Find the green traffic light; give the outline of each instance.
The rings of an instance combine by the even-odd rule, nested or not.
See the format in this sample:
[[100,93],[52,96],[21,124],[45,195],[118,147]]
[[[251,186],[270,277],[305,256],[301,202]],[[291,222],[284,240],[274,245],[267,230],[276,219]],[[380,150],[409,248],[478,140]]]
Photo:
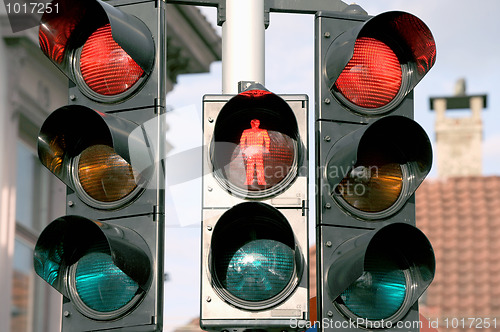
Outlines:
[[149,255],[144,249],[143,238],[134,231],[127,228],[107,223],[94,221],[77,215],[72,215],[59,218],[53,221],[41,234],[34,251],[34,265],[36,273],[69,300],[64,303],[71,303],[79,313],[95,321],[111,321],[126,315],[144,300],[145,292],[149,289],[151,280],[151,259]]
[[111,312],[120,309],[126,305],[133,299],[139,288],[139,285],[114,264],[110,255],[102,252],[91,252],[80,259],[76,268],[75,275],[75,283],[77,294],[86,306],[93,310],[100,312]]
[[407,284],[405,272],[402,268],[403,258],[391,251],[387,246],[379,247],[375,246],[365,257],[365,270],[360,277],[349,286],[340,296],[347,309],[360,318],[371,320],[385,320],[397,314],[407,297]]
[[288,284],[293,275],[294,267],[294,254],[292,249],[283,243],[273,240],[261,239],[246,243],[233,253],[228,253],[225,258],[228,260],[226,278],[224,283],[228,292],[243,300],[250,301],[265,301],[279,294]]
[[269,205],[255,202],[246,202],[235,206],[224,213],[213,230],[212,244],[210,253],[211,271],[214,277],[213,281],[220,296],[226,301],[247,310],[260,310],[267,307],[274,306],[285,299],[296,286],[298,281],[297,275],[302,272],[302,262],[297,250],[295,237],[288,221],[280,211]]

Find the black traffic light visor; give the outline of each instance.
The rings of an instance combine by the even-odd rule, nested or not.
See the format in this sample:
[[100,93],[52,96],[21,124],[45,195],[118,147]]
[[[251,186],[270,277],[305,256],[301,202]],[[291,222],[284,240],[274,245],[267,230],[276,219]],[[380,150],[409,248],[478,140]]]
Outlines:
[[69,298],[68,289],[66,284],[68,269],[80,259],[97,248],[102,251],[105,247],[106,253],[110,255],[114,264],[139,285],[146,292],[151,283],[152,259],[147,244],[142,237],[130,229],[107,223],[95,221],[76,215],[70,215],[58,218],[48,225],[41,234],[36,244],[34,252],[34,265],[35,271],[40,277],[65,296]]
[[40,161],[47,168],[70,188],[75,189],[71,174],[72,160],[88,147],[99,144],[109,146],[141,175],[141,179],[149,179],[153,168],[153,159],[150,149],[150,144],[144,129],[140,126],[130,121],[108,114],[95,111],[84,106],[76,105],[62,107],[51,113],[42,126],[38,138],[38,153]]
[[409,282],[410,294],[407,302],[408,306],[413,305],[432,282],[435,272],[435,256],[430,242],[420,230],[408,224],[400,223],[395,223],[348,240],[340,245],[332,254],[330,258],[331,264],[327,271],[328,291],[331,300],[335,301],[349,286],[361,276],[366,269],[366,259],[370,252],[390,252],[397,253],[398,261],[394,262],[400,269],[409,271]]
[[110,23],[113,40],[148,74],[152,71],[154,62],[155,46],[151,33],[145,24],[135,16],[129,15],[106,3],[98,0],[54,0],[51,7],[53,10],[45,12],[41,20],[39,28],[39,40],[40,46],[45,55],[71,80],[75,81],[74,75],[72,71],[73,51],[82,46],[90,35],[97,29],[107,23]]
[[[217,119],[216,125],[214,131],[214,142],[229,142],[238,144],[241,136],[241,128],[245,128],[249,126],[252,119],[256,116],[255,111],[261,117],[260,121],[264,123],[272,124],[274,130],[278,131],[298,141],[299,141],[299,134],[297,122],[294,114],[289,105],[279,96],[266,90],[248,90],[233,97],[226,103]],[[225,167],[223,163],[220,167]]]

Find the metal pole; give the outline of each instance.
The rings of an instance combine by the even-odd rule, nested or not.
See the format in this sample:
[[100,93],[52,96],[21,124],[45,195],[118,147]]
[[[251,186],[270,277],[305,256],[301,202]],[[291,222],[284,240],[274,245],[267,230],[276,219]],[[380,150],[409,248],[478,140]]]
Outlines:
[[265,50],[264,0],[226,0],[226,19],[222,26],[222,94],[238,94],[238,82],[243,81],[251,81],[260,83],[265,86]]

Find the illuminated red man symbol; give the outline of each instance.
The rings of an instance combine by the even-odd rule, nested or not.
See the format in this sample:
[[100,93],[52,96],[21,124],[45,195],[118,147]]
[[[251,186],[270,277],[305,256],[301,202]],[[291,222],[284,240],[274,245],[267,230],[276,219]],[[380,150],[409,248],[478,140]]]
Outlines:
[[270,145],[270,139],[267,130],[259,128],[260,122],[257,118],[250,121],[251,129],[247,129],[243,131],[240,141],[240,147],[246,161],[246,180],[245,185],[252,185],[254,178],[254,170],[256,167],[257,173],[258,185],[266,185],[264,170],[263,155],[265,153],[269,153]]

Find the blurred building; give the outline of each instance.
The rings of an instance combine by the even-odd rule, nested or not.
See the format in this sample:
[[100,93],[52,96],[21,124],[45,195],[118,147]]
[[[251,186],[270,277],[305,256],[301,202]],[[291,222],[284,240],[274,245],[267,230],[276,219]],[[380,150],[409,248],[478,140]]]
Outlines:
[[[0,270],[0,332],[54,332],[60,330],[62,297],[36,275],[33,268],[33,250],[39,234],[49,222],[65,213],[65,186],[43,167],[38,160],[36,145],[39,128],[49,113],[68,102],[67,92],[68,80],[42,53],[38,46],[38,29],[34,28],[14,33],[4,8],[0,5]],[[196,7],[168,5],[167,15],[168,47],[168,89],[172,90],[178,74],[208,72],[210,64],[221,59],[221,39]]]
[[[438,177],[445,178],[459,176],[476,176],[482,174],[482,151],[483,129],[481,112],[487,105],[487,95],[467,95],[465,79],[459,79],[456,84],[454,96],[434,97],[430,98],[430,108],[436,112],[436,120],[435,124],[436,138],[436,147],[435,156],[437,160],[437,165]],[[458,116],[464,113],[466,113],[466,116]]]

